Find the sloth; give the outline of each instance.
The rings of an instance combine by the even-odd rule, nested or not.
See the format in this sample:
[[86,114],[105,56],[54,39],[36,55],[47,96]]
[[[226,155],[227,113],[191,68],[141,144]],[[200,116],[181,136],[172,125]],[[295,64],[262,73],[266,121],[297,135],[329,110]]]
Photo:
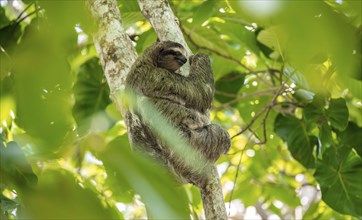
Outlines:
[[[189,144],[193,147],[210,162],[213,163],[224,153],[230,148],[230,136],[226,131],[216,124],[210,123],[209,118],[209,112],[214,94],[214,82],[212,69],[208,56],[200,53],[189,57],[190,67],[190,74],[186,77],[179,73],[180,67],[187,62],[186,52],[183,46],[175,42],[167,41],[162,42],[157,42],[145,50],[143,55],[139,57],[133,65],[126,79],[126,88],[129,88],[140,94],[149,98],[156,108],[175,128],[179,129],[180,135],[188,140]],[[132,144],[144,151],[157,157],[173,169],[175,173],[180,174],[190,181],[193,171],[185,167],[180,160],[175,157],[171,149],[164,147],[162,142],[157,139],[147,124],[143,121],[141,116],[136,111],[137,119],[132,119],[131,115],[126,116],[126,120],[133,125],[129,129]]]

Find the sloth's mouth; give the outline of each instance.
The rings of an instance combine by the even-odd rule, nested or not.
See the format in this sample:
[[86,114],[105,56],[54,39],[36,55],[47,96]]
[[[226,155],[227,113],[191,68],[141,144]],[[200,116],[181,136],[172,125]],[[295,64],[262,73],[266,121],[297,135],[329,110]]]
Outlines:
[[187,62],[187,58],[183,56],[179,56],[181,57],[177,57],[177,62],[182,65],[186,63]]

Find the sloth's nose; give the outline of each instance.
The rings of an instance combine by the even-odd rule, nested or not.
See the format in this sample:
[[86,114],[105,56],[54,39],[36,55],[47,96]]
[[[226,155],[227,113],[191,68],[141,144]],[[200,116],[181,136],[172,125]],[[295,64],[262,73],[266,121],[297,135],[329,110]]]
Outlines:
[[184,56],[179,56],[178,59],[182,64],[185,64],[187,62],[187,58]]

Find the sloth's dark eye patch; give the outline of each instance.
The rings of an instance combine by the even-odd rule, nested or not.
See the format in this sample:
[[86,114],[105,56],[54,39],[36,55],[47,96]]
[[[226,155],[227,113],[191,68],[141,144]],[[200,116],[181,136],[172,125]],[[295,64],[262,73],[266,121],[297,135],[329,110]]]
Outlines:
[[167,51],[162,51],[161,54],[165,56],[168,55],[178,56],[182,55],[179,51],[169,50],[165,50]]

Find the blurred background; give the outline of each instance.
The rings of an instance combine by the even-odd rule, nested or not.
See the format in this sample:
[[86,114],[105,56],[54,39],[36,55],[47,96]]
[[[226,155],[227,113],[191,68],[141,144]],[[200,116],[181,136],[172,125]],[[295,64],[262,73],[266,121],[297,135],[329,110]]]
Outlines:
[[[219,159],[217,164],[225,197],[226,208],[230,219],[362,219],[362,141],[361,42],[362,38],[361,1],[330,0],[324,1],[290,1],[168,0],[178,19],[186,40],[194,53],[203,52],[211,57],[215,79],[216,93],[211,114],[212,121],[226,128],[233,138],[231,150]],[[80,219],[146,219],[146,208],[158,219],[199,219],[203,217],[201,198],[197,188],[189,184],[181,187],[159,166],[131,152],[123,119],[109,98],[109,89],[91,38],[95,28],[84,1],[61,1],[1,0],[0,14],[1,146],[1,219],[45,218]],[[158,39],[149,22],[141,14],[136,0],[118,0],[118,4],[126,31],[139,54]]]

